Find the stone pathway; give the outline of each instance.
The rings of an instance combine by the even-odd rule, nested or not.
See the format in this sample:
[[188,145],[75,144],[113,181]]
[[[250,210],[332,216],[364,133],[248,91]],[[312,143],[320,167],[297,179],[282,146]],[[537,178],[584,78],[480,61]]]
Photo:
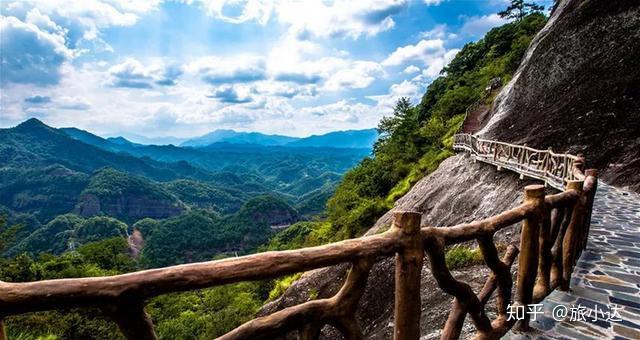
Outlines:
[[[620,190],[600,182],[594,204],[590,234],[587,247],[583,252],[573,274],[570,292],[553,291],[542,303],[543,315],[537,315],[530,325],[537,330],[526,335],[510,333],[505,337],[515,339],[640,339],[640,194]],[[567,315],[563,318],[565,311]]]

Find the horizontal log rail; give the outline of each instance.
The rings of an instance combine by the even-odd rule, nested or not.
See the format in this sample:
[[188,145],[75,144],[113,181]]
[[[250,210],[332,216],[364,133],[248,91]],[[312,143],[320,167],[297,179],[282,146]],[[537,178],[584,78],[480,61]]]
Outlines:
[[[262,280],[343,263],[351,263],[351,268],[340,290],[333,297],[308,301],[250,321],[224,335],[219,339],[269,339],[297,330],[301,339],[317,339],[324,325],[331,325],[343,333],[346,339],[363,339],[364,335],[356,317],[357,306],[364,292],[370,270],[375,261],[385,256],[396,255],[394,339],[418,339],[420,335],[420,277],[425,253],[440,289],[454,297],[452,308],[443,330],[442,339],[458,339],[467,313],[475,326],[477,339],[498,339],[514,326],[521,330],[527,330],[528,320],[521,320],[518,325],[507,317],[508,304],[525,306],[539,301],[555,289],[567,289],[575,263],[586,243],[593,200],[597,184],[597,171],[588,169],[581,179],[567,180],[565,191],[547,196],[543,185],[528,185],[524,191],[524,202],[517,207],[483,220],[442,228],[420,225],[422,214],[415,212],[395,212],[393,226],[384,233],[303,249],[260,253],[241,257],[153,269],[113,276],[50,280],[20,283],[0,282],[0,319],[23,313],[61,308],[96,306],[102,309],[106,317],[116,322],[127,339],[156,339],[153,322],[143,309],[148,299],[162,294],[199,289],[250,280]],[[445,250],[447,246],[469,241],[476,242],[491,273],[481,291],[477,295],[468,284],[457,280],[446,265]],[[509,245],[501,258],[493,239],[496,232],[521,223],[520,245]],[[497,317],[491,321],[484,309],[495,291]],[[519,255],[515,295],[511,297],[513,285],[511,267]],[[6,340],[5,328],[0,321],[0,340]]]
[[525,176],[545,181],[545,183],[559,190],[564,190],[568,181],[575,180],[585,180],[581,170],[584,164],[584,157],[580,155],[576,156],[569,154],[557,154],[550,150],[539,150],[525,146],[489,140],[481,139],[474,135],[463,133],[454,135],[453,149],[459,151],[466,151],[472,154],[474,158],[483,162],[496,165],[499,169],[503,168],[511,170]]

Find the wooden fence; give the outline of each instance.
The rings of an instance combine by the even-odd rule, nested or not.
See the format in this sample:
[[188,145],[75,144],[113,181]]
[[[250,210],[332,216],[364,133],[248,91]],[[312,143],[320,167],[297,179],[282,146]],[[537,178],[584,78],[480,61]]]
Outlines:
[[[346,339],[364,339],[363,333],[356,317],[357,307],[365,289],[369,272],[374,262],[382,256],[395,255],[395,294],[394,339],[419,339],[421,310],[420,291],[421,270],[425,253],[436,281],[442,290],[454,297],[452,309],[443,329],[442,340],[459,338],[466,314],[470,314],[478,339],[497,339],[514,326],[516,320],[509,320],[507,310],[509,303],[524,306],[540,301],[555,288],[567,289],[575,263],[586,243],[593,201],[597,183],[597,170],[587,170],[583,178],[567,180],[564,192],[545,196],[544,185],[529,185],[524,190],[524,201],[519,206],[487,219],[445,228],[421,225],[421,214],[416,212],[395,212],[393,226],[384,233],[304,249],[261,253],[240,257],[154,269],[113,276],[16,283],[0,282],[0,319],[16,314],[67,307],[97,306],[103,310],[106,317],[116,322],[127,339],[156,339],[153,323],[144,310],[145,301],[161,294],[199,289],[243,281],[267,279],[347,262],[352,264],[341,290],[331,298],[312,300],[250,321],[224,335],[219,339],[268,339],[297,330],[302,339],[317,339],[324,324],[332,325],[342,332]],[[477,295],[469,285],[454,278],[445,262],[445,246],[470,241],[476,241],[491,272],[481,291]],[[509,245],[501,259],[493,238],[496,232],[505,228],[521,223],[520,245]],[[484,308],[495,292],[497,311],[496,320],[490,320]],[[512,298],[512,283],[511,267],[519,253],[515,298]],[[528,325],[528,313],[515,327],[524,331]],[[0,339],[6,338],[0,322]]]
[[453,146],[454,150],[470,152],[476,159],[491,164],[520,173],[521,175],[538,179],[545,181],[548,185],[563,191],[568,181],[584,178],[579,169],[584,165],[584,158],[580,155],[576,156],[568,154],[557,154],[550,150],[539,150],[524,146],[495,141],[481,139],[471,134],[455,134]]

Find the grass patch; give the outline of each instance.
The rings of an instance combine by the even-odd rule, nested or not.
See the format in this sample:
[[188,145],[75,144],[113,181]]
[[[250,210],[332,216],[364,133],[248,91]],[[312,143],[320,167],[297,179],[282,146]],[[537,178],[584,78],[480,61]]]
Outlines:
[[483,257],[481,251],[477,248],[471,248],[463,246],[458,246],[450,248],[445,255],[445,259],[447,266],[450,270],[455,269],[467,267],[473,265],[480,264],[484,263]]
[[299,279],[302,275],[302,273],[299,273],[291,275],[275,280],[273,289],[269,292],[268,301],[273,301],[283,295],[287,289],[291,286],[293,282]]

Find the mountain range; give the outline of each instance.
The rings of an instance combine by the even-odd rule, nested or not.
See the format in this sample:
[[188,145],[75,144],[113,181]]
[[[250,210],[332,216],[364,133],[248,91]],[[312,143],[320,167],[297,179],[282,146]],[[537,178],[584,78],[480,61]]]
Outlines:
[[279,135],[270,135],[257,132],[239,132],[232,130],[219,129],[204,135],[181,142],[180,146],[189,147],[205,147],[217,143],[242,144],[249,144],[267,146],[310,147],[354,148],[362,148],[371,149],[378,138],[378,133],[376,129],[336,131],[320,135],[314,135],[302,138]]
[[[371,148],[356,148],[348,146],[370,145],[375,130],[349,131],[302,138],[231,132],[219,133],[215,142],[198,146],[146,145],[135,143],[121,137],[104,138],[77,128],[53,128],[36,119],[30,119],[12,128],[0,129],[0,215],[8,215],[10,221],[24,226],[4,253],[11,254],[27,250],[34,253],[52,250],[63,251],[68,244],[93,238],[83,230],[80,238],[74,236],[82,225],[105,224],[111,236],[123,223],[130,226],[149,218],[159,221],[170,220],[190,228],[188,220],[213,221],[222,234],[218,235],[217,248],[203,254],[232,249],[239,251],[247,250],[265,240],[261,238],[250,244],[238,241],[248,237],[237,230],[259,230],[263,236],[269,234],[269,225],[285,224],[308,218],[321,212],[343,174],[371,152]],[[165,241],[172,232],[170,228],[159,234],[150,228],[144,236],[155,235],[153,239]],[[51,237],[65,241],[51,248],[42,248]],[[158,250],[154,263],[165,263],[158,259],[170,246],[168,242]],[[51,224],[55,221],[78,220],[70,215],[86,219],[83,223]],[[108,217],[114,220],[92,220],[96,217]]]

